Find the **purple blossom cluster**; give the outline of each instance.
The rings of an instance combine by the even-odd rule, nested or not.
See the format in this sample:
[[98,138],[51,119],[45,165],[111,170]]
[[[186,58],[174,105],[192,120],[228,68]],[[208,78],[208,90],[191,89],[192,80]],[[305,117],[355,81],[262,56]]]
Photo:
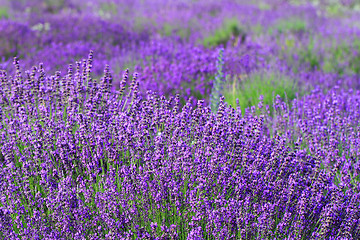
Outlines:
[[[146,5],[139,0],[44,1],[12,1],[5,4],[8,17],[0,17],[0,154],[0,239],[9,239],[291,239],[360,239],[360,85],[360,27],[352,22],[359,14],[344,7],[356,5],[348,2],[342,8],[348,15],[342,18],[328,17],[329,8],[309,4],[298,6],[273,0],[262,1],[232,0],[169,1],[149,0]],[[253,98],[260,100],[253,107],[244,100],[231,107],[223,95],[223,85],[243,86],[257,74],[266,80],[266,74],[273,72],[297,82],[296,98],[287,99],[275,94],[270,107],[258,91],[262,79],[258,76]]]
[[[315,93],[297,102],[290,110],[279,98],[274,104],[279,114],[273,119],[266,114],[257,116],[248,112],[243,115],[240,111],[228,106],[222,97],[216,115],[200,99],[194,109],[189,102],[180,110],[179,95],[168,99],[149,91],[146,99],[140,99],[137,74],[133,75],[127,95],[125,89],[130,77],[128,70],[124,74],[120,91],[111,91],[112,78],[108,65],[100,82],[91,78],[92,51],[88,59],[69,67],[66,75],[47,76],[42,65],[22,74],[16,57],[14,63],[17,74],[9,76],[3,71],[1,75],[2,160],[1,177],[1,227],[3,236],[9,239],[68,238],[115,239],[140,238],[172,239],[243,238],[333,238],[337,236],[355,239],[359,237],[359,202],[358,127],[359,97],[354,92],[335,89],[324,95]],[[292,149],[287,142],[295,138]]]

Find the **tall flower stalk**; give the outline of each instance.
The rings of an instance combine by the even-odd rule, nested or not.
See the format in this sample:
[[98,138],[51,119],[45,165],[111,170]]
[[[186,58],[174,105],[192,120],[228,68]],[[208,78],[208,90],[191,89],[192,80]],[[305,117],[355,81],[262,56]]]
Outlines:
[[211,92],[210,99],[211,108],[212,112],[216,112],[219,106],[220,98],[223,90],[223,86],[226,79],[225,73],[223,72],[224,58],[224,48],[220,48],[218,51],[218,55],[216,65],[217,71],[215,77],[214,84]]

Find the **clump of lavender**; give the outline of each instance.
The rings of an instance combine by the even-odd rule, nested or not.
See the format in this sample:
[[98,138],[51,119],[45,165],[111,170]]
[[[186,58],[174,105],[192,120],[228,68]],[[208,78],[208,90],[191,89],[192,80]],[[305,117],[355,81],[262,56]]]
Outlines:
[[212,112],[216,112],[218,109],[221,95],[223,90],[223,86],[226,79],[225,73],[223,72],[224,58],[224,48],[220,48],[218,51],[218,55],[216,65],[217,70],[210,97],[210,103]]
[[[0,73],[1,140],[0,181],[0,237],[7,239],[43,239],[47,238],[70,239],[223,239],[287,239],[334,238],[339,236],[356,239],[360,238],[359,225],[359,188],[355,186],[352,163],[334,155],[330,156],[337,164],[328,166],[329,172],[322,167],[323,153],[317,139],[309,134],[303,137],[312,145],[310,154],[300,146],[301,141],[296,142],[294,150],[287,146],[286,135],[275,132],[272,139],[266,134],[267,114],[258,116],[248,112],[244,114],[225,104],[224,97],[220,98],[217,114],[212,113],[210,107],[204,105],[204,100],[199,100],[195,110],[189,101],[179,110],[179,96],[168,99],[149,90],[145,99],[139,97],[137,74],[133,76],[128,93],[125,88],[129,75],[127,70],[120,82],[120,92],[113,92],[110,87],[113,81],[109,67],[105,67],[104,76],[100,81],[93,79],[91,74],[93,57],[91,52],[88,59],[69,67],[66,75],[47,76],[42,64],[22,74],[18,61],[14,61],[16,73],[8,76],[5,71]],[[334,94],[332,105],[325,105],[331,113],[332,124],[340,128],[338,105],[344,103]],[[280,113],[284,107],[279,99],[275,107]],[[333,152],[336,142],[327,148]],[[340,184],[334,184],[334,178],[339,178]],[[282,129],[282,119],[276,129]],[[354,109],[355,104],[348,104]]]

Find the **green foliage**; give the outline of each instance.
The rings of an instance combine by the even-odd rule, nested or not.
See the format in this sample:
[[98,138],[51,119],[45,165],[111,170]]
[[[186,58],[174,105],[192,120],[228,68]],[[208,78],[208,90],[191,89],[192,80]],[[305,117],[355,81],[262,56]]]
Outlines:
[[178,27],[175,25],[167,23],[166,22],[163,26],[163,30],[162,28],[161,33],[164,36],[169,36],[173,35],[173,34],[181,37],[181,39],[186,40],[188,40],[190,35],[191,35],[191,30],[189,27],[185,28],[181,27]]
[[360,38],[357,38],[357,39],[353,41],[353,48],[357,53],[358,54],[354,54],[353,57],[349,63],[350,67],[353,71],[356,74],[360,74]]
[[116,69],[115,67],[116,72],[124,71],[122,70],[124,69],[129,69],[130,71],[134,71],[135,67],[137,64],[141,64],[143,67],[143,61],[140,60],[130,59],[124,63],[121,67],[119,65]]
[[360,55],[358,54],[360,51],[360,38],[356,38],[350,43],[342,42],[338,44],[333,40],[331,47],[326,51],[330,53],[329,56],[324,59],[323,68],[324,72],[334,72],[342,76],[344,73],[353,74],[360,74]]
[[341,5],[330,5],[326,7],[326,11],[329,16],[338,16],[342,14],[342,10],[340,6]]
[[168,23],[164,23],[163,28],[163,35],[168,36],[170,36],[172,34],[173,30],[174,29],[172,25]]
[[329,57],[324,59],[323,68],[324,72],[328,72],[327,73],[331,72],[335,72],[341,75],[344,73],[344,68],[340,67],[344,62],[345,60],[345,56],[349,54],[349,50],[348,46],[334,46],[334,43],[333,46],[328,50],[332,53],[329,54]]
[[217,62],[216,63],[217,71],[214,82],[211,94],[210,99],[211,108],[212,112],[216,112],[218,108],[220,102],[220,98],[223,92],[223,86],[226,79],[225,78],[225,74],[223,73],[224,57],[224,49],[220,47],[218,54]]
[[215,17],[219,14],[220,11],[217,9],[211,9],[209,13],[210,16]]
[[270,10],[271,9],[271,5],[268,4],[264,2],[259,2],[258,4],[258,8],[261,10]]
[[277,22],[274,26],[269,28],[269,34],[276,34],[295,33],[303,32],[307,31],[307,23],[303,20],[299,18],[293,18],[291,19],[282,19]]
[[238,99],[242,112],[247,108],[252,106],[256,106],[258,103],[259,96],[263,94],[263,102],[264,106],[269,105],[271,114],[273,113],[273,109],[272,105],[273,101],[273,96],[279,95],[283,99],[285,99],[285,92],[287,98],[289,101],[295,98],[298,91],[300,96],[304,94],[298,87],[297,82],[292,80],[288,77],[284,75],[272,72],[257,72],[252,74],[249,76],[245,75],[235,76],[233,79],[232,83],[225,88],[224,93],[225,101],[233,107],[236,108],[236,99]]
[[105,1],[105,3],[101,3],[98,12],[99,10],[99,15],[103,17],[109,17],[109,16],[118,14],[118,10],[117,5],[113,2],[106,3]]
[[[309,0],[309,2],[321,9],[323,9],[326,16],[330,17],[343,16],[349,12],[350,11],[359,11],[360,9],[360,2],[358,1],[351,1],[350,3],[344,4],[340,1],[336,0],[320,0],[322,1],[316,0]],[[291,0],[290,3],[294,5],[303,5],[305,1],[301,0]]]
[[[302,19],[298,18],[292,18],[288,19],[281,19],[273,26],[269,28],[268,33],[277,36],[278,45],[281,46],[280,53],[280,57],[285,59],[293,69],[294,72],[298,72],[300,69],[304,71],[304,67],[310,70],[320,69],[321,59],[318,53],[318,49],[315,48],[315,42],[314,37],[310,37],[310,38],[303,41],[297,39],[302,36],[297,34],[305,33],[310,31],[308,27],[307,22]],[[281,35],[285,35],[285,39],[278,37]],[[295,61],[294,56],[297,56]]]
[[206,47],[211,47],[223,45],[225,47],[231,38],[233,36],[237,38],[242,42],[245,41],[246,36],[246,32],[244,28],[244,27],[239,24],[238,20],[234,19],[228,19],[224,21],[223,26],[215,31],[214,34],[204,38],[202,44]]
[[261,24],[257,24],[251,27],[252,33],[256,36],[258,36],[262,34],[264,30],[263,31],[263,26]]
[[319,69],[320,65],[320,61],[319,57],[316,53],[314,47],[314,42],[312,38],[311,38],[309,43],[305,46],[304,47],[302,52],[301,49],[299,53],[300,61],[305,63],[308,64],[311,70]]
[[[292,68],[295,73],[297,73],[301,70],[306,70],[304,69],[311,70],[320,69],[321,65],[321,55],[318,53],[320,49],[315,48],[315,40],[311,37],[308,42],[304,43],[296,44],[297,43],[295,39],[288,36],[285,40],[279,41],[278,45],[281,45],[280,52],[279,54],[281,58],[286,60],[287,62]],[[298,56],[295,59],[294,56]]]
[[66,1],[64,0],[45,0],[44,3],[45,8],[47,12],[54,13],[58,13],[61,9],[65,7],[66,3]]
[[[333,39],[329,40],[318,37],[310,37],[307,43],[302,43],[296,44],[296,40],[292,37],[286,37],[285,39],[278,43],[281,47],[280,52],[280,57],[286,60],[292,67],[296,74],[301,69],[313,70],[318,69],[328,73],[335,73],[341,76],[344,74],[360,74],[360,38],[355,37],[352,41],[341,41],[339,42]],[[297,56],[296,60],[294,59],[293,55]]]
[[9,18],[8,8],[4,7],[0,7],[0,19],[6,18],[5,19]]

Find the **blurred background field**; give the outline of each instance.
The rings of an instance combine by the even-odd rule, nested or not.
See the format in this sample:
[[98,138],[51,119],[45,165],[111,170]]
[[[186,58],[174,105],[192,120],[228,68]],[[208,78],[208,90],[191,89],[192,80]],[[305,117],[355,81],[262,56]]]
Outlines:
[[[359,4],[355,1],[183,1],[89,1],[85,2],[73,0],[45,1],[3,1],[1,9],[0,51],[2,58],[0,68],[13,73],[12,59],[15,55],[20,58],[21,65],[25,70],[43,61],[46,72],[53,74],[57,71],[67,72],[67,64],[86,58],[90,48],[94,51],[93,73],[98,79],[102,74],[104,65],[108,63],[114,76],[118,76],[113,85],[115,89],[118,85],[121,74],[126,68],[139,73],[142,94],[149,89],[168,96],[180,92],[183,105],[190,96],[194,96],[193,103],[195,107],[196,98],[208,100],[216,71],[216,49],[221,46],[225,47],[224,70],[229,85],[240,84],[239,89],[253,86],[257,88],[259,81],[248,81],[242,86],[241,82],[246,82],[241,76],[257,75],[264,71],[279,74],[297,83],[288,83],[280,81],[278,93],[283,94],[283,89],[287,87],[288,95],[293,98],[295,92],[303,93],[321,85],[329,87],[339,80],[348,86],[356,86],[360,70],[360,47],[359,32],[360,26],[356,20],[359,16]],[[331,79],[324,82],[309,82],[300,77],[289,77],[293,73],[304,74],[320,70],[323,76]],[[243,99],[242,107],[249,107],[249,99]]]

